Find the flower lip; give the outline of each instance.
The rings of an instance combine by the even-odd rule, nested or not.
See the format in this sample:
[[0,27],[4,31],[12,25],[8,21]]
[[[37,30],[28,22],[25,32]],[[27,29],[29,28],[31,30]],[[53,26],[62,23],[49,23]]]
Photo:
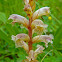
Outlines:
[[23,34],[18,34],[15,36],[13,35],[11,36],[13,41],[22,40],[28,42],[30,38],[29,37],[27,34],[21,33]]

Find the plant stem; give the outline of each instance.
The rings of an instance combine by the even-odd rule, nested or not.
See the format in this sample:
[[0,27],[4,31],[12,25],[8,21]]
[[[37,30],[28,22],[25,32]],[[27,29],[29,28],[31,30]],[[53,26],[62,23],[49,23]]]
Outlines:
[[28,43],[29,49],[29,51],[32,50],[32,31],[31,26],[32,18],[30,18],[29,21],[29,27],[28,28],[30,40]]

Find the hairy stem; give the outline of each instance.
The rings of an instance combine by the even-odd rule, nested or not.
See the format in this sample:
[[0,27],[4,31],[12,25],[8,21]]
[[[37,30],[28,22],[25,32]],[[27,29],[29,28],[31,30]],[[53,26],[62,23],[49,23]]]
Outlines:
[[29,28],[28,26],[29,33],[30,41],[28,42],[29,50],[29,51],[32,50],[32,31],[31,26],[32,18],[30,18],[29,21]]

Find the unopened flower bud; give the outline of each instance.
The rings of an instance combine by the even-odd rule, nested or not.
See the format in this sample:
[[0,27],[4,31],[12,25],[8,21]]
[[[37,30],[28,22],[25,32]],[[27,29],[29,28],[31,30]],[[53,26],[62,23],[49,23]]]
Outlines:
[[32,15],[32,10],[30,5],[28,4],[24,6],[24,11],[28,14],[26,15],[30,18]]

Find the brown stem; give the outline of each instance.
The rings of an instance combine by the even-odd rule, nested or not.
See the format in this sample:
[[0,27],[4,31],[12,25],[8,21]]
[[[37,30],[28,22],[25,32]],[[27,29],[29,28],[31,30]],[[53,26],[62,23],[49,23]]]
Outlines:
[[32,18],[30,18],[29,21],[29,27],[28,28],[30,40],[28,43],[29,49],[29,51],[32,50],[32,31],[31,26]]

